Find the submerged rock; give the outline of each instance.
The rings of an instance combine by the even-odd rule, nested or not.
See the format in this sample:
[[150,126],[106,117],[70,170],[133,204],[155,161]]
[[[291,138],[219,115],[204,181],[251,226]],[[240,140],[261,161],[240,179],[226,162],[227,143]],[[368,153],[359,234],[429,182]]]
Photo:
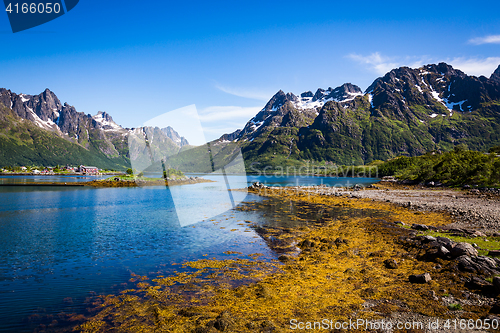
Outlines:
[[220,331],[224,331],[228,330],[233,323],[233,319],[230,313],[226,311],[223,311],[216,319],[214,325],[215,328]]
[[397,264],[396,260],[392,259],[386,259],[384,262],[385,267],[389,269],[394,269],[398,268],[398,262]]

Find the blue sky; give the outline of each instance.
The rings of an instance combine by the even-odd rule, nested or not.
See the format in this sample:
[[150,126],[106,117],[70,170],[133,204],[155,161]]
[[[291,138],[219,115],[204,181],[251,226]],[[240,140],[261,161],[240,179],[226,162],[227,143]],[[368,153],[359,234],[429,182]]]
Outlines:
[[[75,106],[79,111],[95,115],[100,110],[110,113],[117,123],[125,127],[137,127],[149,120],[169,111],[195,104],[208,140],[243,126],[280,89],[298,94],[304,91],[338,86],[346,82],[357,84],[364,90],[377,78],[394,67],[403,66],[417,67],[424,64],[446,61],[468,74],[489,76],[500,63],[500,1],[475,3],[454,1],[422,1],[418,3],[399,1],[374,2],[298,1],[224,1],[214,2],[128,1],[104,1],[82,0],[73,10],[59,18],[41,26],[15,34],[11,32],[6,13],[0,15],[0,85],[17,93],[37,94],[48,88],[55,92],[61,100]],[[189,139],[189,127],[176,129]]]

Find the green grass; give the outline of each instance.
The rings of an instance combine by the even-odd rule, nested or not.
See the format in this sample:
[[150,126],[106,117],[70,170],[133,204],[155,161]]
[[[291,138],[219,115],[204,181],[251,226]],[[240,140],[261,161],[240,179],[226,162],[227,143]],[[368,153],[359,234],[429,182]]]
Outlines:
[[461,304],[455,303],[448,305],[448,308],[453,311],[457,311],[462,310],[462,308]]
[[480,255],[488,255],[489,250],[500,250],[500,237],[470,237],[454,236],[448,233],[445,233],[433,231],[426,231],[418,234],[421,235],[427,235],[435,237],[445,237],[450,239],[456,242],[465,242],[471,244],[475,244],[479,246],[478,251]]

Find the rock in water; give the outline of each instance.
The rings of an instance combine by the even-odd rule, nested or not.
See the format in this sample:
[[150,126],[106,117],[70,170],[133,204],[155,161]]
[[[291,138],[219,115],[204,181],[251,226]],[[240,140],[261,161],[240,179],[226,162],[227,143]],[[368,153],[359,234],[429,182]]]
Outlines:
[[391,269],[396,269],[398,266],[397,262],[393,259],[388,259],[384,261],[384,264],[386,268]]

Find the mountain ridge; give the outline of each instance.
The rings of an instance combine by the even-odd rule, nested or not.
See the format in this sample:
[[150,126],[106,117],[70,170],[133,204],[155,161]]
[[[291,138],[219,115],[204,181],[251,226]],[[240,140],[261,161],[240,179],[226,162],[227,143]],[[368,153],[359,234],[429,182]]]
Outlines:
[[[451,150],[456,144],[467,144],[470,148],[484,151],[500,142],[500,65],[489,78],[471,76],[445,63],[425,65],[419,68],[399,67],[378,78],[363,92],[358,87],[348,83],[334,89],[319,89],[313,94],[310,90],[299,95],[278,91],[255,117],[251,118],[241,131],[229,134],[241,147],[248,164],[255,163],[274,165],[308,159],[344,164],[363,164],[378,159],[386,160],[400,155],[417,156],[431,150]],[[332,94],[337,91],[336,99]]]
[[[133,132],[141,131],[147,133],[157,129],[147,127],[141,127],[137,129],[124,128],[114,122],[113,118],[108,113],[100,111],[94,116],[80,112],[67,103],[62,104],[55,94],[47,88],[38,95],[17,94],[4,88],[0,88],[0,105],[4,106],[1,111],[9,117],[10,123],[4,122],[0,137],[5,150],[24,152],[17,158],[4,155],[0,162],[14,164],[44,163],[53,164],[50,159],[43,158],[35,151],[41,148],[32,146],[33,142],[32,137],[24,135],[24,139],[11,133],[25,119],[40,129],[48,132],[44,137],[48,144],[53,141],[66,147],[64,151],[85,149],[89,154],[83,153],[87,159],[72,159],[73,162],[84,162],[88,160],[96,162],[96,166],[100,167],[125,169],[130,166],[130,158],[140,152],[129,152],[128,139]],[[189,145],[189,141],[182,137],[171,127],[160,129],[158,127],[155,139],[161,142],[165,148],[165,155],[176,153],[182,148]],[[59,162],[63,161],[63,156],[53,156],[52,159]],[[33,133],[26,126],[22,126],[27,133]],[[68,145],[61,143],[59,139],[67,141]]]
[[[349,82],[338,87],[304,92],[298,95],[279,90],[254,117],[247,122],[243,129],[224,135],[208,144],[214,147],[214,159],[221,161],[231,160],[223,154],[234,154],[237,145],[241,149],[247,167],[257,163],[263,166],[298,165],[308,160],[345,164],[362,164],[377,160],[386,160],[400,155],[415,156],[434,150],[450,150],[458,144],[464,144],[472,149],[485,151],[492,146],[500,145],[500,65],[488,78],[471,76],[445,63],[425,65],[419,68],[399,67],[378,78],[364,91]],[[48,89],[37,95],[16,94],[2,88],[0,92],[0,119],[2,123],[0,130],[0,144],[5,151],[17,152],[0,156],[0,162],[18,163],[37,160],[50,161],[41,155],[46,154],[58,161],[72,149],[101,166],[125,168],[139,158],[146,168],[149,158],[158,161],[180,153],[183,163],[195,166],[196,150],[186,152],[190,144],[172,128],[144,127],[130,129],[119,126],[108,113],[100,111],[94,116],[83,114],[67,103],[62,104],[55,94]],[[52,140],[61,151],[54,155],[49,151]],[[43,146],[33,136],[43,137]]]

